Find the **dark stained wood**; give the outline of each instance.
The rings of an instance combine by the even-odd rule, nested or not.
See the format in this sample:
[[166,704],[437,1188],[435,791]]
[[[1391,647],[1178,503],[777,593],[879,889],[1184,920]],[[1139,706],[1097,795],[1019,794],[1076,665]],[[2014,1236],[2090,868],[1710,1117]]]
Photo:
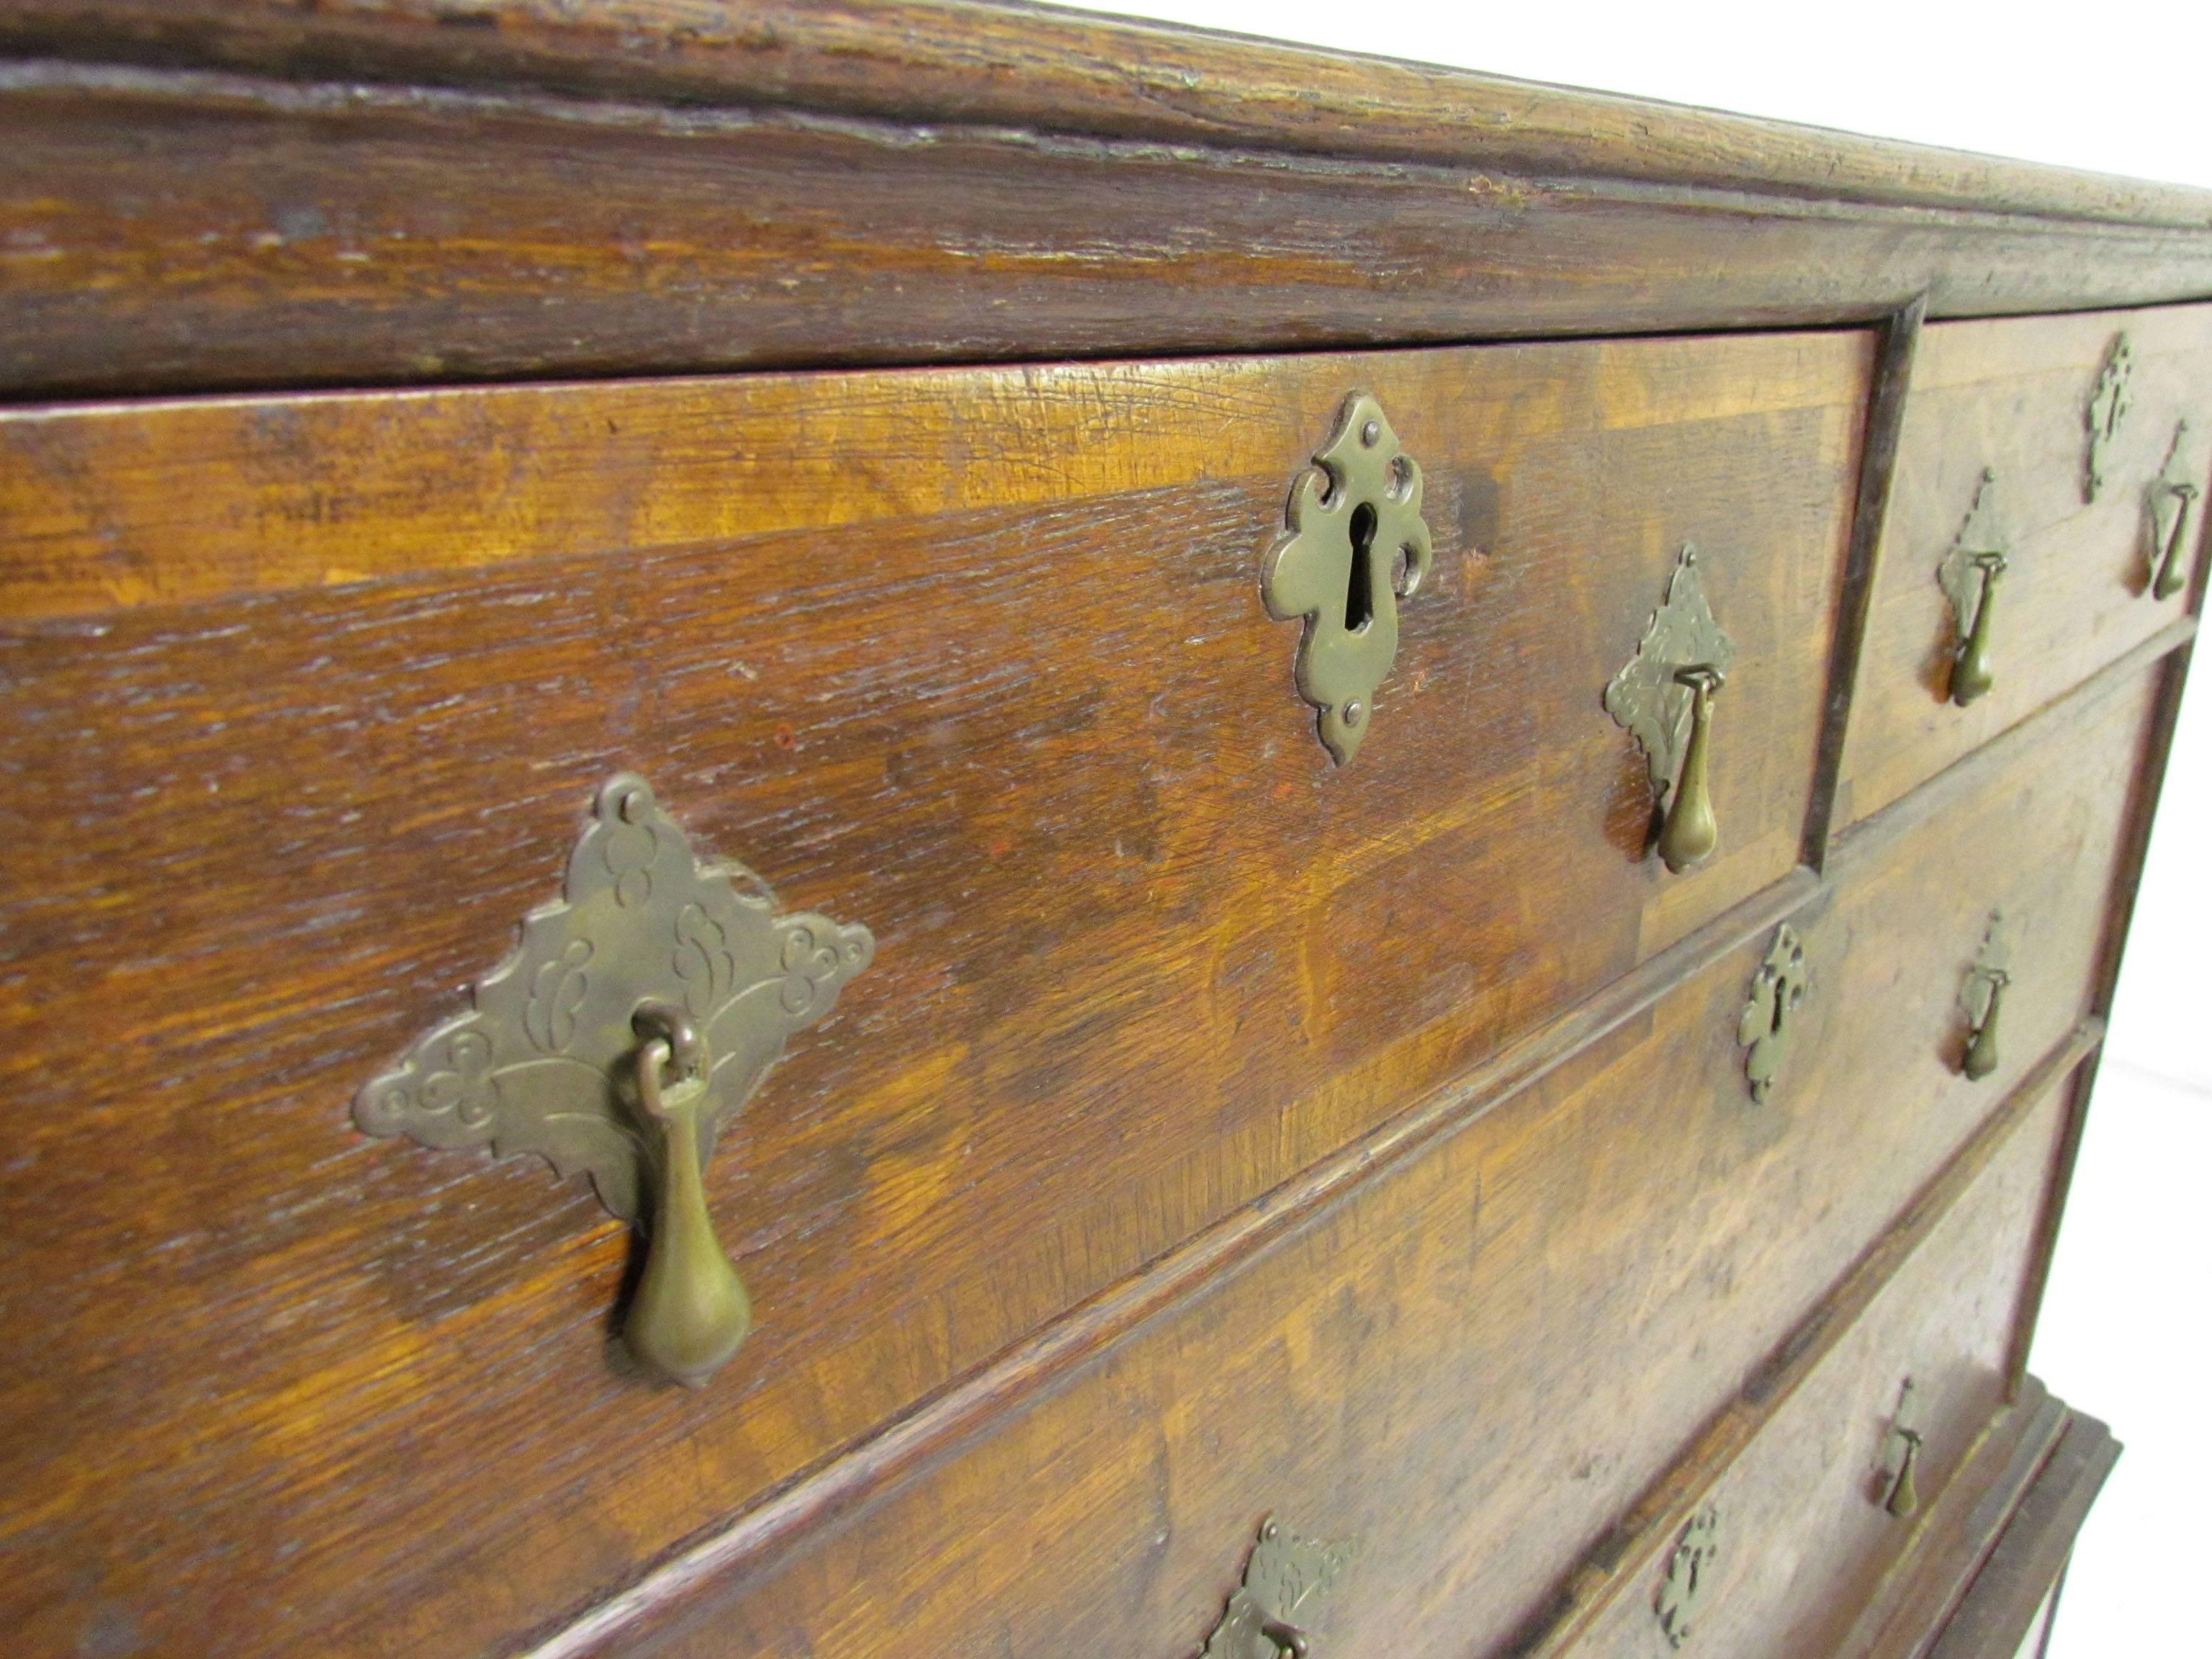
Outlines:
[[1926,316],[1923,295],[1902,309],[1884,326],[1869,398],[1857,495],[1852,516],[1851,540],[1846,560],[1836,646],[1829,667],[1829,687],[1813,807],[1808,816],[1804,858],[1815,869],[1824,865],[1831,834],[1835,789],[1856,682],[1881,528],[1885,520],[1914,356]]
[[[1924,1543],[1944,1539],[1945,1510],[1983,1502],[1985,1490],[1969,1473],[2008,1406],[2009,1354],[2038,1217],[2067,1118],[2065,1087],[2051,1086],[1999,1113],[1937,1182],[1954,1190],[1927,1197],[1896,1230],[1913,1237],[1870,1274],[1879,1289],[1847,1322],[1824,1304],[1796,1347],[1817,1351],[1810,1365],[1790,1353],[1786,1393],[1759,1398],[1758,1431],[1713,1481],[1695,1491],[1613,1581],[1613,1593],[1568,1648],[1535,1650],[1646,1659],[1655,1650],[1654,1601],[1687,1514],[1709,1505],[1719,1515],[1720,1546],[1692,1632],[1700,1651],[1736,1659],[1854,1655],[1851,1630]],[[1923,1437],[1915,1468],[1923,1510],[1909,1522],[1887,1512],[1887,1438],[1907,1377],[1913,1382],[1912,1421]]]
[[1929,1659],[2014,1659],[2056,1590],[2081,1522],[2120,1454],[2121,1446],[2102,1422],[2075,1413],[2059,1443],[1938,1641],[1928,1652]]
[[2135,304],[2212,295],[2212,229],[1992,212],[1942,212],[1609,175],[1571,163],[1535,173],[1461,161],[1371,160],[745,110],[609,104],[534,95],[276,81],[34,63],[1,70],[0,392],[15,397],[1291,349],[1880,321],[1924,293],[1932,316]]
[[[1856,854],[1798,916],[1820,986],[1788,1078],[1765,1108],[1748,1102],[1733,1029],[1763,938],[1730,955],[1510,1098],[1442,1132],[1427,1149],[1288,1224],[1240,1264],[1002,1413],[967,1443],[896,1470],[876,1493],[848,1492],[834,1521],[742,1553],[702,1547],[604,1620],[538,1649],[538,1659],[600,1655],[1045,1653],[1108,1608],[1129,1652],[1193,1651],[1232,1583],[1252,1528],[1271,1510],[1303,1531],[1362,1541],[1360,1568],[1333,1599],[1325,1632],[1343,1650],[1468,1655],[1510,1644],[1591,1540],[1801,1332],[1802,1320],[2019,1089],[2038,1100],[2079,1056],[2104,890],[2126,814],[2124,787],[2086,790],[2080,809],[2022,813],[2018,797],[2068,763],[2124,784],[2152,700],[2148,676],[2042,723],[2044,740],[1958,805]],[[1953,1018],[1926,985],[1956,980],[1946,948],[1959,884],[2039,917],[2038,981],[2016,982],[2017,1043],[1997,1078],[1970,1085],[1953,1070]],[[2020,1198],[2007,1282],[2015,1288],[2038,1206]],[[2048,1105],[2033,1160],[2036,1194],[2047,1181],[2059,1109]],[[2009,1295],[1990,1336],[1998,1381],[2013,1306]]]
[[[122,1605],[152,1651],[190,1651],[214,1628],[250,1651],[467,1653],[504,1644],[589,1601],[1465,1072],[1797,868],[1871,343],[1826,333],[1220,362],[86,408],[0,418],[9,559],[6,1069],[31,1153],[0,1177],[21,1269],[0,1311],[40,1328],[48,1359],[0,1391],[17,1489],[77,1483],[31,1530],[38,1560],[114,1563],[94,1583],[19,1574],[3,1612],[63,1647]],[[724,1138],[710,1185],[762,1319],[741,1360],[702,1395],[652,1389],[622,1374],[604,1340],[626,1244],[590,1199],[540,1170],[358,1142],[344,1115],[350,1093],[501,955],[522,912],[549,896],[592,785],[618,765],[642,769],[707,847],[748,860],[790,902],[872,925],[880,959]],[[1255,586],[1290,482],[1353,385],[1376,392],[1425,469],[1438,553],[1356,765],[1332,769],[1289,683],[1296,629],[1266,619]],[[1650,790],[1598,694],[1636,642],[1686,539],[1739,647],[1714,773],[1724,851],[1684,879],[1641,858]],[[88,1134],[120,1125],[163,1154],[118,1167],[70,1155]],[[100,1042],[51,1044],[91,1004]],[[404,1447],[420,1479],[382,1478]]]
[[968,123],[1546,173],[1586,173],[1666,183],[1694,181],[1749,192],[2203,229],[2212,227],[2212,191],[2106,177],[1473,72],[1030,5],[921,0],[854,5],[831,0],[605,0],[586,8],[562,0],[9,0],[0,7],[0,46],[13,50],[329,77],[550,88],[688,105],[785,105],[906,121]]
[[[2148,594],[2148,488],[2165,465],[2179,420],[2190,419],[2204,487],[2212,490],[2212,307],[2172,307],[2130,313],[1931,325],[1921,337],[1876,563],[1837,792],[1838,823],[1877,810],[2197,606],[2196,591],[2161,603]],[[2014,544],[1993,631],[1996,689],[1966,709],[1948,702],[1950,657],[1958,633],[1936,571],[1966,518],[1984,467],[1994,467]],[[2107,486],[2093,506],[2082,501],[2087,404],[2113,340],[2124,331],[2134,345],[2133,408],[2116,449]]]

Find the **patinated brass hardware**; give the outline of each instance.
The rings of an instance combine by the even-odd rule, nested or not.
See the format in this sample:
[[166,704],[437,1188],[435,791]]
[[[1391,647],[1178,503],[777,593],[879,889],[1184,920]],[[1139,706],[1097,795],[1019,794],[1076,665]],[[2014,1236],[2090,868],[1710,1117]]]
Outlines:
[[1271,1516],[1262,1525],[1239,1588],[1232,1593],[1223,1617],[1207,1639],[1200,1659],[1309,1659],[1313,1650],[1310,1630],[1314,1613],[1328,1595],[1350,1559],[1350,1547],[1320,1545],[1296,1537]]
[[1920,1503],[1915,1469],[1923,1443],[1921,1434],[1914,1424],[1914,1384],[1909,1377],[1901,1385],[1899,1403],[1885,1442],[1882,1463],[1883,1509],[1894,1518],[1909,1519],[1917,1513]]
[[1765,1103],[1786,1059],[1796,1009],[1802,1004],[1810,985],[1802,941],[1795,930],[1786,923],[1778,928],[1772,945],[1758,970],[1739,1026],[1738,1042],[1747,1047],[1745,1066],[1750,1094],[1755,1102]]
[[2133,403],[2130,385],[2134,360],[2130,339],[2124,332],[2116,337],[2093,389],[2085,413],[2087,438],[2083,480],[2083,500],[2094,504],[2104,487],[2111,447],[2116,443]]
[[2157,600],[2168,600],[2183,592],[2188,584],[2191,534],[2200,489],[2193,477],[2188,453],[2188,422],[2179,422],[2164,469],[2151,488],[2150,518],[2154,569],[2148,590]]
[[1421,469],[1403,452],[1376,398],[1363,392],[1352,394],[1342,406],[1331,438],[1293,481],[1283,532],[1264,556],[1260,580],[1263,600],[1272,617],[1304,622],[1296,661],[1295,681],[1301,696],[1316,709],[1319,738],[1339,765],[1350,763],[1370,726],[1377,690],[1392,668],[1398,643],[1398,604],[1418,591],[1431,563],[1431,539],[1422,516]]
[[2000,526],[1999,493],[1995,469],[1984,470],[1972,503],[1957,536],[1938,568],[1938,580],[1953,609],[1959,638],[1949,674],[1948,697],[1960,707],[1968,706],[1994,687],[1991,635],[1996,585],[2009,563],[2008,540]]
[[1710,1583],[1719,1550],[1717,1511],[1709,1504],[1690,1520],[1669,1557],[1666,1572],[1656,1595],[1654,1610],[1664,1638],[1673,1648],[1680,1648],[1692,1634],[1693,1620],[1700,1603],[1710,1592]]
[[844,983],[868,965],[874,946],[869,930],[808,914],[777,915],[765,885],[734,863],[700,863],[642,777],[623,773],[607,781],[568,863],[563,897],[529,914],[515,951],[475,984],[472,1009],[425,1032],[396,1067],[368,1082],[355,1100],[355,1121],[371,1135],[406,1134],[427,1147],[540,1154],[562,1176],[587,1174],[608,1211],[648,1225],[647,1261],[623,1327],[626,1343],[643,1363],[665,1376],[696,1387],[735,1352],[750,1327],[750,1303],[706,1209],[702,1172],[721,1125],[743,1107],[793,1033],[827,1015]]
[[1998,1024],[2003,992],[2009,982],[2010,944],[2002,914],[1992,913],[1982,945],[1960,991],[1960,1006],[1967,1023],[1968,1036],[1961,1066],[1964,1075],[1975,1081],[1985,1078],[1999,1068]]
[[1723,685],[1735,648],[1715,619],[1704,592],[1696,549],[1685,544],[1671,578],[1664,605],[1653,614],[1633,656],[1607,686],[1602,704],[1616,722],[1630,732],[1644,751],[1649,775],[1663,816],[1655,848],[1669,871],[1680,872],[1709,858],[1717,845],[1717,826],[1711,799],[1708,757],[1714,696]]

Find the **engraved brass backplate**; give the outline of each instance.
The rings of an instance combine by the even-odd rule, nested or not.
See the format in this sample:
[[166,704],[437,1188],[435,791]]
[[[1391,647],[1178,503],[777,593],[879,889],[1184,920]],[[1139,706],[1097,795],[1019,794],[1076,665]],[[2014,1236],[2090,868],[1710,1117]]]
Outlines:
[[396,1066],[369,1081],[355,1100],[355,1121],[371,1135],[406,1134],[427,1147],[542,1155],[562,1176],[587,1175],[609,1212],[650,1225],[648,1261],[624,1328],[630,1346],[653,1368],[695,1385],[733,1353],[750,1323],[750,1307],[708,1218],[699,1178],[722,1125],[744,1104],[795,1031],[822,1018],[874,951],[869,930],[810,914],[778,915],[766,887],[737,864],[701,861],[641,777],[623,773],[599,790],[592,819],[568,858],[563,897],[528,914],[514,953],[475,983],[472,1008],[425,1031]]
[[2195,455],[2188,421],[2178,421],[2164,466],[2149,488],[2148,514],[2149,574],[2145,591],[2161,602],[2173,598],[2187,587],[2201,489],[2202,463]]
[[1697,550],[1686,544],[1681,549],[1662,606],[1652,615],[1634,653],[1607,685],[1601,699],[1606,711],[1634,738],[1644,751],[1656,800],[1664,818],[1656,847],[1670,869],[1680,871],[1711,854],[1716,837],[1705,765],[1705,744],[1713,700],[1735,654],[1733,643],[1717,622],[1705,592]]
[[1670,1645],[1679,1649],[1690,1637],[1699,1605],[1708,1595],[1719,1550],[1717,1510],[1709,1504],[1690,1520],[1669,1556],[1665,1575],[1656,1594],[1654,1610],[1662,1633]]
[[1352,1553],[1350,1546],[1325,1546],[1298,1538],[1271,1516],[1261,1526],[1239,1588],[1232,1593],[1224,1615],[1206,1641],[1200,1659],[1304,1659],[1314,1651],[1310,1630],[1317,1613],[1341,1575]]
[[2130,382],[2135,362],[2130,337],[2122,332],[2115,339],[2090,395],[2084,415],[2087,435],[2084,465],[2083,501],[2094,504],[2106,483],[2112,446],[2117,442],[2132,404]]
[[1996,590],[2010,562],[2010,540],[2002,521],[2002,494],[1996,470],[1986,467],[1980,476],[1973,499],[1959,532],[1937,567],[1937,581],[1954,612],[1955,638],[1948,692],[1949,699],[1963,708],[1994,687],[1991,640]]
[[1998,1022],[2003,993],[2010,980],[2013,943],[2003,915],[1992,911],[1975,958],[1961,985],[1958,1003],[1968,1031],[1960,1068],[1965,1075],[1977,1080],[1993,1073],[1999,1066]]
[[1432,542],[1422,516],[1423,479],[1419,467],[1403,452],[1376,398],[1361,391],[1346,399],[1331,438],[1294,480],[1282,533],[1263,559],[1260,587],[1267,610],[1276,620],[1304,620],[1294,675],[1299,695],[1316,709],[1319,738],[1340,766],[1353,759],[1374,717],[1376,693],[1393,665],[1399,641],[1397,604],[1415,593],[1431,568]]
[[1750,1094],[1755,1102],[1765,1103],[1787,1057],[1796,1011],[1802,1003],[1811,985],[1802,943],[1794,928],[1785,923],[1778,927],[1769,951],[1756,973],[1739,1027],[1738,1042],[1747,1048],[1745,1067]]

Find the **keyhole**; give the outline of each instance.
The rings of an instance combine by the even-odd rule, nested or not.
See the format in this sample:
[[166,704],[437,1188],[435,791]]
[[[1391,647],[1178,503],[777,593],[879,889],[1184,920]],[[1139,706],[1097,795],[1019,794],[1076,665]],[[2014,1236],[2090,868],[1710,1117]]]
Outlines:
[[1377,524],[1377,513],[1371,504],[1362,501],[1353,508],[1349,525],[1352,551],[1344,614],[1347,631],[1360,632],[1370,623],[1373,612],[1371,565],[1372,544]]

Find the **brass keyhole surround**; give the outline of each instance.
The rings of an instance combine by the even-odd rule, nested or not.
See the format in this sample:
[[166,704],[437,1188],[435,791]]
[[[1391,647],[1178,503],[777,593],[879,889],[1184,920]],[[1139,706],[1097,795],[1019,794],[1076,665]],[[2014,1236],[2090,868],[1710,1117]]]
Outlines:
[[1331,437],[1293,483],[1285,513],[1285,528],[1261,561],[1261,594],[1270,617],[1304,622],[1293,672],[1299,695],[1316,710],[1316,734],[1338,765],[1349,764],[1370,730],[1377,692],[1395,663],[1399,603],[1417,592],[1432,562],[1431,539],[1422,516],[1421,470],[1404,452],[1375,397],[1361,391],[1346,398]]

